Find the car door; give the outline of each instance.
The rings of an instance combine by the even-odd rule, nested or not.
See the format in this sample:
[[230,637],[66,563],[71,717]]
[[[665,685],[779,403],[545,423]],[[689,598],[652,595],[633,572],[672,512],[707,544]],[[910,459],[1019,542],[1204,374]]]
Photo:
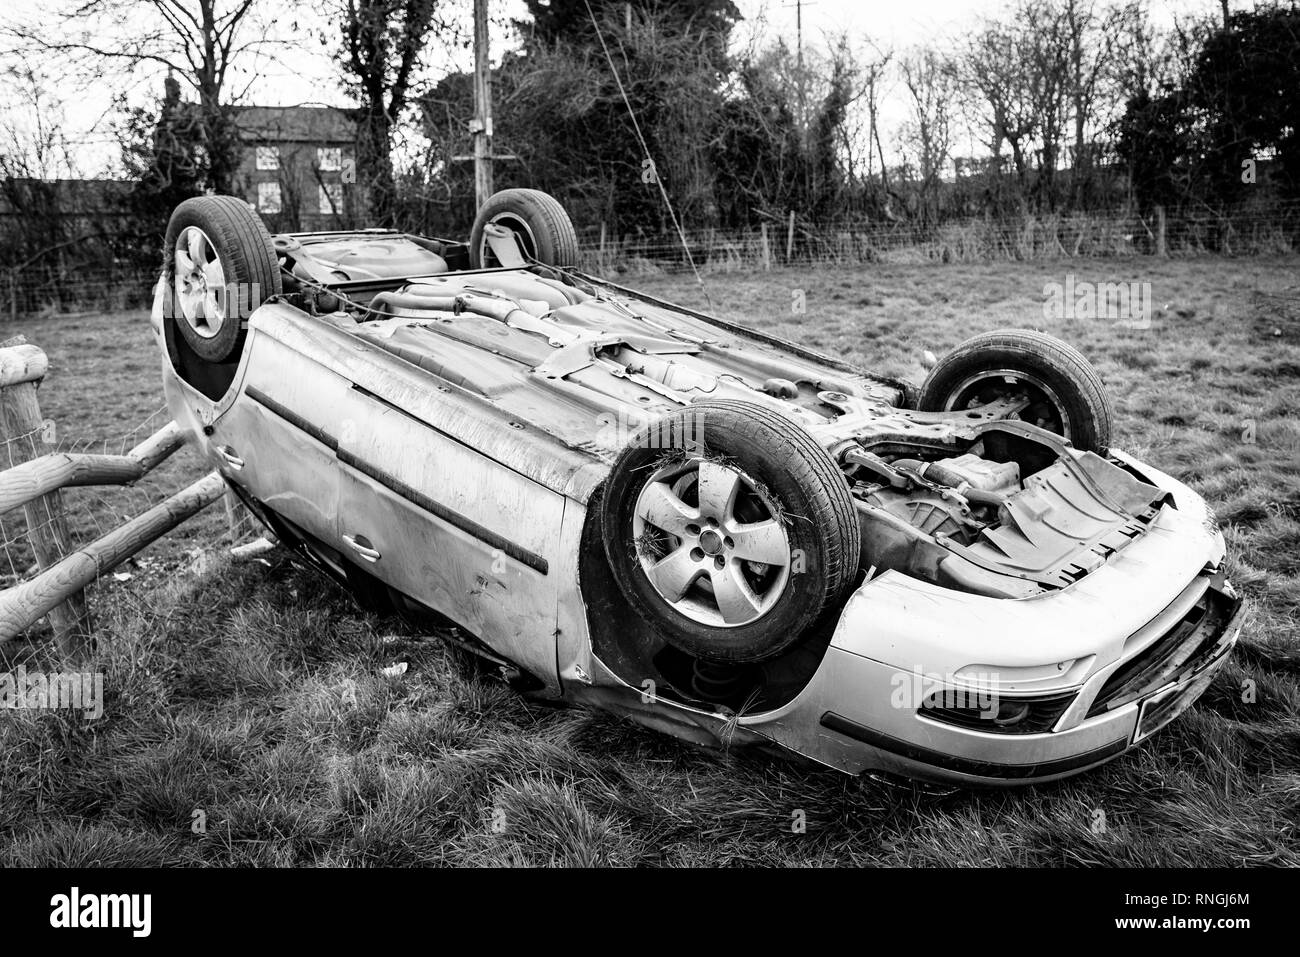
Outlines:
[[[213,425],[212,439],[223,462],[222,470],[267,508],[323,544],[336,544],[339,491],[336,432],[342,417],[351,382],[315,358],[254,327],[248,342],[247,366],[238,398]],[[317,555],[341,571],[337,561],[328,551]]]
[[337,536],[351,556],[379,579],[455,621],[552,688],[559,688],[555,671],[556,577],[553,573],[566,498],[484,454],[446,423],[432,424],[358,384],[348,393],[344,423],[337,440],[339,497]]

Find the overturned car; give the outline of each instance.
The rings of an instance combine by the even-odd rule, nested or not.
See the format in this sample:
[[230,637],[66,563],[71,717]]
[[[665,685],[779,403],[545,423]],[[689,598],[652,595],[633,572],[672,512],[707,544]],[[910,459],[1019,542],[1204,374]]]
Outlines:
[[252,511],[279,537],[375,608],[454,622],[515,687],[529,696],[591,703],[686,739],[791,752],[851,774],[890,773],[937,781],[1003,784],[1057,779],[1098,765],[1143,740],[1191,705],[1226,659],[1240,631],[1241,604],[1223,574],[1224,541],[1204,501],[1180,482],[1108,446],[1112,410],[1096,373],[1074,348],[1038,332],[1008,330],[974,337],[940,360],[920,387],[858,369],[771,336],[638,293],[576,269],[577,237],[561,205],[537,190],[503,190],[483,206],[468,243],[376,230],[271,236],[245,202],[229,197],[196,197],[174,211],[152,317],[170,410]]

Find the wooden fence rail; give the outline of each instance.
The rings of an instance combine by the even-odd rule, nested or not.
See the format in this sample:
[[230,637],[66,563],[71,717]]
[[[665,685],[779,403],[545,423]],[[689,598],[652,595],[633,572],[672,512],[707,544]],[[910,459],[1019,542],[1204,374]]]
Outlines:
[[20,634],[67,599],[68,595],[79,592],[101,576],[224,495],[226,487],[221,475],[213,472],[94,542],[79,549],[31,579],[0,592],[0,643]]
[[40,572],[0,593],[0,643],[18,636],[47,614],[62,651],[78,652],[91,635],[84,595],[86,586],[225,494],[225,483],[215,471],[87,545],[73,549],[63,509],[61,490],[68,487],[126,485],[141,479],[185,444],[188,435],[172,421],[122,456],[60,452],[36,455],[36,438],[44,428],[35,391],[49,368],[44,352],[20,338],[0,347],[0,442],[7,448],[10,467],[0,473],[0,514],[22,508],[26,520],[27,535]]
[[187,435],[172,421],[124,455],[61,453],[48,454],[15,466],[0,474],[0,513],[19,507],[58,488],[97,485],[127,485],[140,479],[184,444]]

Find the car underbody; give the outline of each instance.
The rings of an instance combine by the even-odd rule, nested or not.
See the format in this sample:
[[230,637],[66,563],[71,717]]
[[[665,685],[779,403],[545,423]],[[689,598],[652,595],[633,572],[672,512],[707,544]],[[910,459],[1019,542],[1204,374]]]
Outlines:
[[[528,695],[592,703],[702,744],[769,747],[851,773],[886,772],[951,783],[1017,783],[1063,777],[1113,758],[1171,720],[1203,690],[1239,635],[1242,609],[1223,572],[1224,542],[1205,503],[1184,485],[1110,447],[1079,448],[1069,440],[1071,408],[1032,370],[991,368],[955,388],[947,408],[919,408],[917,387],[817,355],[792,343],[640,294],[570,267],[540,262],[506,230],[488,230],[475,267],[467,245],[376,231],[274,237],[282,289],[250,311],[246,345],[228,362],[205,361],[179,333],[167,275],[158,286],[154,315],[170,408],[245,501],[277,534],[335,577],[410,610],[432,611],[461,627]],[[805,579],[803,540],[821,549],[824,537],[744,457],[744,446],[720,452],[710,430],[746,409],[773,434],[812,437],[853,517],[838,539],[853,550],[844,582],[826,581],[827,606],[793,636],[769,635],[763,653],[712,655],[662,626],[669,619],[704,638],[754,628]],[[625,539],[610,545],[618,472],[633,449],[642,449]],[[646,614],[646,601],[664,604],[663,618]]]

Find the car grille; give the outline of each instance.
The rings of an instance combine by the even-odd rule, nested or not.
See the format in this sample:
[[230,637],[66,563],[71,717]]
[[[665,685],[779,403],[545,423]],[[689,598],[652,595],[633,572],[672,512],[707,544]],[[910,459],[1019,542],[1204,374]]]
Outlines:
[[1234,612],[1239,601],[1210,586],[1189,610],[1162,636],[1122,665],[1109,677],[1094,700],[1087,716],[1091,718],[1130,703],[1196,670],[1213,655],[1223,628]]

